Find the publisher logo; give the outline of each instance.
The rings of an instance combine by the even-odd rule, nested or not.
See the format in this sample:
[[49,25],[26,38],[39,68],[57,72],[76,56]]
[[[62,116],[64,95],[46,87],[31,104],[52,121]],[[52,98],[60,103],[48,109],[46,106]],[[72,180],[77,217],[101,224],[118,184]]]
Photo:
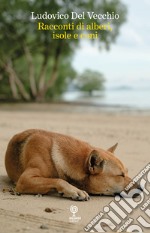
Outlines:
[[76,215],[78,211],[78,207],[73,205],[70,206],[70,212],[73,214],[71,215],[73,216],[69,217],[69,221],[72,222],[77,222],[81,220],[81,217],[80,216],[76,216]]

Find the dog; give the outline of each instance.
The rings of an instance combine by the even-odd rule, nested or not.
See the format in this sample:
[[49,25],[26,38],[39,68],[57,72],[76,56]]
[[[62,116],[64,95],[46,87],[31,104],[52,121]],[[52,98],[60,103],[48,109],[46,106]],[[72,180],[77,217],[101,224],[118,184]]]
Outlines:
[[53,190],[55,190],[63,196],[74,200],[85,201],[89,200],[89,194],[100,195],[113,195],[120,192],[129,184],[131,180],[128,176],[128,172],[121,161],[113,154],[118,144],[116,144],[107,150],[95,147],[83,141],[58,133],[35,129],[31,129],[15,135],[10,141],[6,150],[5,161],[6,170],[9,177],[16,185],[16,192],[24,194],[46,194]]

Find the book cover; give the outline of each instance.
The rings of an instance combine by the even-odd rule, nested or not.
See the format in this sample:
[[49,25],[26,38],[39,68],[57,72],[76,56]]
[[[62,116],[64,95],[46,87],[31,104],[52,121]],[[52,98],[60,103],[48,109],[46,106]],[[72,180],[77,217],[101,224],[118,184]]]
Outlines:
[[[149,115],[150,105],[149,101],[150,79],[149,64],[150,60],[149,32],[150,26],[148,21],[150,4],[148,0],[139,1],[119,0],[78,0],[74,1],[68,0],[45,0],[41,1],[31,0],[2,0],[0,5],[0,120],[1,136],[0,145],[1,149],[0,170],[0,232],[78,232],[149,232],[150,226],[149,192],[150,172],[149,156],[150,128],[150,120]],[[98,191],[102,185],[106,190],[96,195],[90,195],[90,200],[75,200],[63,197],[56,192],[52,192],[47,195],[38,193],[32,195],[15,192],[15,186],[8,177],[5,166],[5,154],[9,141],[14,135],[28,129],[40,129],[59,133],[77,138],[88,143],[96,148],[102,148],[103,153],[108,156],[103,163],[97,164],[96,155],[91,158],[89,171],[85,170],[85,176],[92,176],[93,182],[97,181]],[[58,156],[56,163],[59,169],[62,165],[65,172],[66,166],[61,157],[60,149],[55,148],[55,152]],[[73,162],[76,172],[76,177],[80,176],[80,170],[77,162],[79,158]],[[16,155],[20,153],[25,144],[18,148],[19,143],[14,146]],[[75,179],[64,177],[72,184],[76,186],[79,182]],[[125,187],[126,177],[133,178]],[[115,163],[124,165],[118,165],[120,169],[124,169],[121,175]],[[119,160],[111,158],[109,153],[114,154]],[[102,174],[103,180],[99,180],[98,174]],[[38,148],[38,143],[34,143],[34,149]],[[99,173],[94,173],[95,169],[101,169]],[[69,140],[68,152],[72,145]],[[110,188],[113,192],[108,192],[108,183]],[[84,158],[81,154],[80,161]],[[80,182],[84,188],[84,182]],[[121,180],[117,176],[121,176]],[[103,181],[107,178],[107,182]]]

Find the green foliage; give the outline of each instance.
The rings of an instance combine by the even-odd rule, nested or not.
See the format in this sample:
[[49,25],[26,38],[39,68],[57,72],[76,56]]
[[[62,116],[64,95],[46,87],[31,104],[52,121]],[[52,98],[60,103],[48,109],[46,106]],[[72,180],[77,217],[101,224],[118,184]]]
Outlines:
[[[8,77],[2,76],[1,75],[0,82],[0,99],[3,100],[7,99],[11,99],[11,94],[10,90],[9,81],[7,78]],[[2,86],[1,84],[2,82]]]
[[102,74],[96,71],[86,70],[78,77],[77,82],[77,86],[79,90],[87,92],[91,95],[92,95],[92,92],[96,90],[103,90],[104,86],[104,82],[105,80]]
[[72,67],[70,63],[69,58],[68,60],[64,59],[60,65],[60,67],[58,73],[58,77],[56,81],[54,86],[50,88],[49,89],[47,93],[47,100],[50,96],[50,98],[54,99],[58,97],[64,92],[67,91],[67,88],[71,81],[71,80],[75,79],[76,75],[76,72]]
[[[105,0],[97,1],[90,0],[84,1],[78,0],[74,1],[66,0],[44,0],[40,1],[32,0],[8,0],[10,1],[1,0],[0,15],[0,74],[3,78],[0,78],[0,90],[1,96],[6,96],[9,98],[28,101],[33,100],[43,100],[46,98],[53,98],[66,90],[67,86],[74,77],[75,79],[75,72],[71,65],[71,60],[74,52],[79,44],[79,39],[75,40],[53,40],[50,35],[50,31],[37,31],[37,20],[31,20],[31,12],[39,13],[43,13],[46,11],[50,13],[55,13],[59,12],[65,14],[75,11],[79,13],[85,11],[94,11],[97,13],[103,13],[107,11],[116,13],[120,15],[119,20],[114,20],[111,22],[113,29],[111,33],[107,31],[100,32],[99,43],[100,47],[103,47],[109,49],[111,43],[115,42],[121,25],[125,21],[126,11],[126,7],[122,4],[120,0]],[[50,19],[52,20],[43,20],[44,23],[53,24],[67,24],[69,20]],[[83,20],[85,24],[94,22],[88,19]],[[97,20],[96,23],[106,23],[101,21]],[[74,21],[78,23],[82,20],[78,19]],[[76,33],[71,31],[68,33]]]

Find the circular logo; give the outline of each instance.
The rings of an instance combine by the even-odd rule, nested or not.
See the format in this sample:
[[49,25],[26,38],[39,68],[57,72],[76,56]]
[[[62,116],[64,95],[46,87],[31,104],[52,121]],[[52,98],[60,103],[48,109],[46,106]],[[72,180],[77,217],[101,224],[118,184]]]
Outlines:
[[78,207],[73,205],[71,205],[70,208],[70,212],[74,214],[78,212]]

